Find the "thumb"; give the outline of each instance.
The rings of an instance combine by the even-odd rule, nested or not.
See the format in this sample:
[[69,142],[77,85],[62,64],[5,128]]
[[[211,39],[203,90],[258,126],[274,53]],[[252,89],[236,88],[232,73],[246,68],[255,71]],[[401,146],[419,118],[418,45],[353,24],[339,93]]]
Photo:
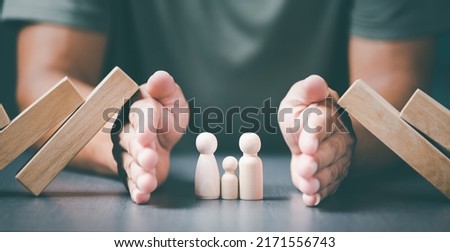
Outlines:
[[286,97],[290,97],[292,105],[301,103],[299,104],[306,106],[310,105],[310,104],[322,101],[329,96],[329,91],[328,86],[325,80],[321,77],[317,75],[311,75],[305,79],[298,82],[293,85],[289,91]]
[[172,105],[176,100],[184,100],[184,97],[179,86],[175,82],[172,76],[168,73],[164,71],[157,71],[148,79],[147,83],[143,85],[143,91],[146,93],[144,94],[149,96],[156,100],[165,107]]

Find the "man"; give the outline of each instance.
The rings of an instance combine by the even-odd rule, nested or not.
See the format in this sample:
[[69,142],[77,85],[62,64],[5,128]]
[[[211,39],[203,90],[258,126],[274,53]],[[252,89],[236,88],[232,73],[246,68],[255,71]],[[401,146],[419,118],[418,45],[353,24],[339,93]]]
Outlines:
[[[418,0],[290,1],[242,1],[238,0],[220,1],[135,1],[15,0],[4,2],[2,18],[7,21],[24,21],[18,39],[18,70],[17,91],[19,104],[22,110],[64,76],[68,75],[84,95],[90,93],[102,74],[113,65],[120,65],[138,81],[158,69],[168,70],[155,72],[142,87],[132,106],[141,110],[171,108],[177,103],[182,109],[188,106],[185,96],[191,98],[191,109],[217,107],[216,116],[232,107],[243,108],[260,107],[266,101],[271,105],[280,102],[283,94],[289,89],[279,108],[293,110],[280,120],[280,130],[292,154],[291,171],[293,184],[300,190],[307,205],[314,206],[335,191],[352,166],[359,170],[374,170],[398,164],[399,159],[356,122],[352,122],[358,141],[354,152],[355,139],[343,130],[311,132],[300,127],[293,133],[286,130],[302,117],[307,108],[317,108],[324,112],[321,116],[310,117],[307,124],[313,128],[324,126],[334,119],[325,117],[327,107],[335,111],[335,106],[324,103],[327,97],[339,98],[329,86],[341,92],[355,79],[362,78],[397,108],[402,107],[416,88],[427,89],[436,35],[449,29],[450,22],[442,21],[450,4],[445,0],[423,1]],[[72,164],[102,173],[113,172],[123,166],[128,176],[128,186],[132,200],[137,203],[145,203],[150,199],[150,195],[167,177],[172,149],[183,133],[173,130],[172,123],[177,119],[183,128],[187,126],[187,116],[169,119],[169,132],[165,134],[136,130],[138,119],[130,115],[130,122],[119,136],[123,163],[117,164],[111,153],[112,145],[109,134],[99,132],[74,160]],[[236,141],[241,124],[233,122],[230,134],[225,135],[228,128],[218,132],[220,145],[237,149]],[[249,129],[262,134],[263,145],[281,146],[279,134],[266,134],[256,126]],[[159,116],[145,118],[158,126],[164,122]],[[183,91],[167,72],[175,76]],[[197,123],[194,116],[191,125]]]

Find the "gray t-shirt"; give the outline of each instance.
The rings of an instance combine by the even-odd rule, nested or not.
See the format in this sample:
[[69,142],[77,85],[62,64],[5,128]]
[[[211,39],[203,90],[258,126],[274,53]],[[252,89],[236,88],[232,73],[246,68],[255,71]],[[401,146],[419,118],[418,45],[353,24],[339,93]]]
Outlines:
[[[17,20],[37,22],[50,22],[107,34],[110,38],[104,72],[108,72],[114,65],[119,65],[138,82],[142,83],[156,70],[163,69],[171,73],[183,89],[188,100],[193,99],[190,104],[204,111],[203,118],[209,117],[210,126],[202,124],[201,117],[197,112],[191,121],[191,129],[204,126],[203,130],[218,132],[219,150],[238,152],[239,130],[258,132],[262,139],[263,150],[279,151],[287,149],[278,130],[273,128],[277,126],[276,114],[267,106],[277,107],[291,85],[313,73],[322,75],[332,87],[342,93],[348,85],[348,60],[347,56],[348,38],[350,34],[373,39],[403,39],[435,35],[450,30],[449,14],[450,1],[444,0],[317,0],[313,1],[253,0],[160,0],[146,1],[132,0],[128,1],[114,0],[5,0],[2,13],[3,20]],[[188,134],[178,148],[195,151],[193,134]],[[266,130],[278,132],[270,135]],[[267,108],[260,111],[265,102]]]

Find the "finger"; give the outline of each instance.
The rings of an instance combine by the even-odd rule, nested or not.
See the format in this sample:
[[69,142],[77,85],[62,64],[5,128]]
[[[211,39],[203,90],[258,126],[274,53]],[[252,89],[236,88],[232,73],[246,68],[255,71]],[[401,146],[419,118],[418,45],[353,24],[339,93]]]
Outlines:
[[161,129],[159,133],[159,144],[169,151],[185,131],[189,120],[189,107],[187,102],[179,85],[177,85],[172,77],[167,72],[161,71],[157,71],[150,77],[145,85],[143,85],[143,92],[157,101],[162,107],[162,109],[159,116]]
[[131,127],[136,136],[138,143],[145,147],[156,148],[157,134],[160,127],[161,117],[161,105],[157,101],[152,98],[148,97],[140,100],[133,103],[130,109],[130,121]]
[[[279,107],[278,120],[284,138],[290,149],[293,154],[297,155],[302,152],[299,141],[300,139],[301,121],[302,111],[308,106],[314,103],[320,102],[326,99],[330,94],[331,89],[329,89],[325,80],[319,76],[315,75],[312,75],[307,78],[294,84],[290,89],[287,94],[281,102]],[[309,153],[314,153],[317,149],[319,144],[316,139],[311,139],[313,140],[302,141],[302,147]]]
[[321,142],[328,137],[335,131],[335,127],[331,127],[333,124],[332,118],[333,112],[328,110],[336,110],[335,108],[329,105],[325,102],[321,102],[318,104],[314,104],[305,109],[302,114],[303,126],[302,130],[300,134],[299,145],[302,152],[312,155],[316,153]]
[[124,168],[126,171],[129,178],[136,186],[142,193],[151,193],[157,188],[156,170],[154,166],[150,171],[144,169],[134,160],[132,156],[128,154],[123,154],[124,164]]
[[137,158],[139,152],[145,149],[144,148],[137,140],[137,136],[136,135],[132,136],[134,135],[128,137],[129,140],[123,140],[124,144],[123,148],[135,159]]
[[319,191],[320,187],[320,183],[319,180],[313,177],[306,179],[299,177],[298,183],[299,183],[297,187],[302,193],[311,195],[314,194]]
[[318,168],[318,163],[315,158],[316,157],[306,154],[300,154],[296,165],[296,173],[304,179],[306,179],[310,178],[317,172]]
[[311,207],[316,206],[321,202],[321,198],[320,194],[316,194],[310,195],[304,193],[302,196],[303,200],[306,205]]
[[350,134],[344,133],[339,132],[341,131],[335,131],[332,135],[325,139],[320,145],[316,153],[312,155],[305,154],[301,154],[298,160],[297,166],[296,168],[299,175],[306,179],[314,175],[318,171],[324,168],[329,166],[335,162],[351,152],[353,148],[354,141]]
[[122,154],[123,166],[124,169],[127,174],[128,178],[130,178],[129,171],[130,171],[130,167],[134,160],[132,156],[128,153],[127,152],[123,152]]
[[153,169],[157,164],[159,160],[158,154],[156,150],[149,147],[145,147],[140,144],[137,139],[137,137],[133,138],[130,137],[131,141],[130,139],[129,141],[125,140],[123,142],[125,146],[122,147],[131,155],[135,162],[137,162],[144,170],[149,171]]
[[123,149],[129,153],[144,169],[150,169],[155,166],[158,161],[158,157],[155,150],[144,146],[138,141],[138,136],[135,132],[135,129],[129,124],[124,126],[124,130],[121,134],[119,143]]
[[155,190],[157,186],[156,173],[156,167],[154,166],[150,169],[145,169],[141,166],[134,160],[129,167],[129,169],[128,173],[131,178],[135,183],[140,190],[144,192],[151,192]]
[[[333,164],[321,170],[315,175],[312,177],[314,178],[318,181],[320,185],[320,189],[316,190],[314,193],[318,192],[324,188],[328,187],[333,184],[337,181],[341,181],[346,177],[348,173],[348,169],[350,165],[350,155],[346,155]],[[328,195],[322,195],[322,198],[326,197]]]
[[[149,96],[134,103],[131,109],[136,115],[132,118],[130,112],[130,122],[134,128],[136,128],[137,141],[145,147],[149,147],[155,149],[158,144],[167,150],[171,149],[185,131],[189,118],[189,111],[188,106],[183,97],[179,98],[183,101],[183,105],[176,101],[175,104],[170,105],[171,107],[167,107],[169,102],[162,100],[162,104],[152,97]],[[179,87],[175,87],[179,90],[171,99],[178,95],[182,95]]]
[[139,190],[136,186],[134,182],[130,179],[129,178],[128,185],[131,199],[137,204],[142,204],[147,203],[150,199],[150,193],[144,193]]
[[148,79],[147,83],[143,85],[143,91],[151,97],[155,99],[165,107],[170,107],[177,101],[179,101],[181,106],[186,107],[182,105],[187,105],[186,101],[180,87],[176,83],[171,75],[164,71],[157,71]]
[[119,138],[119,144],[124,150],[128,151],[131,141],[135,135],[135,131],[133,127],[129,123],[124,125],[123,129],[120,133]]
[[346,155],[330,166],[321,170],[313,176],[309,178],[299,177],[299,182],[298,189],[304,193],[312,195],[318,192],[323,188],[328,186],[336,181],[342,180],[347,174],[350,163],[350,159],[349,155]]
[[305,79],[298,82],[293,85],[288,92],[284,100],[285,103],[290,106],[295,106],[302,105],[307,106],[313,103],[321,101],[325,99],[329,95],[329,91],[328,86],[325,80],[321,77],[317,75],[311,75]]
[[301,126],[300,125],[300,121],[299,117],[300,113],[295,113],[293,109],[303,109],[301,108],[293,108],[288,106],[282,102],[280,105],[280,108],[278,112],[278,117],[277,117],[281,133],[286,143],[291,151],[292,155],[297,155],[301,154],[300,148],[298,143]]
[[302,197],[303,197],[303,200],[307,206],[315,206],[319,205],[322,200],[334,194],[337,190],[342,182],[342,180],[338,180],[340,181],[336,181],[332,184],[322,189],[317,193],[311,195],[307,194],[304,193]]
[[[317,150],[319,145],[322,138],[325,138],[325,128],[326,120],[325,116],[316,114],[310,114],[307,116],[303,113],[302,124],[303,127],[300,133],[298,143],[299,143],[299,147],[302,153],[305,153],[310,155],[314,155]],[[309,107],[303,112],[306,113],[312,109],[314,109]],[[318,110],[318,107],[313,108]]]
[[155,150],[147,148],[144,148],[137,154],[136,161],[139,165],[141,167],[146,171],[149,172],[153,172],[159,160],[158,154]]
[[330,96],[333,100],[333,101],[337,103],[337,102],[339,99],[339,94],[334,90],[330,88],[329,89],[329,98]]

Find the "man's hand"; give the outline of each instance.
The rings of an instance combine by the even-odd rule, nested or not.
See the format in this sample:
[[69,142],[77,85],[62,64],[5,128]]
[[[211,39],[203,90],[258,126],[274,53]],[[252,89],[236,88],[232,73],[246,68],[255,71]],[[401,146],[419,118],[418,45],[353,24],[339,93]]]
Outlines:
[[339,114],[335,113],[338,109],[333,101],[338,99],[337,93],[330,89],[323,78],[313,75],[293,85],[279,106],[279,123],[284,138],[292,153],[291,166],[291,173],[292,181],[297,188],[303,192],[303,200],[307,206],[316,206],[322,200],[335,192],[348,172],[355,143],[354,135],[347,130],[339,119]]
[[123,167],[127,174],[128,178],[127,183],[131,198],[136,203],[140,204],[148,202],[150,198],[150,194],[167,178],[170,164],[170,152],[172,148],[181,137],[185,130],[188,123],[189,117],[188,105],[180,88],[169,74],[162,71],[158,71],[151,76],[146,84],[142,85],[138,94],[133,98],[134,102],[131,106],[129,116],[129,123],[124,126],[119,136],[119,143],[122,149],[121,158],[117,159],[123,162]]

